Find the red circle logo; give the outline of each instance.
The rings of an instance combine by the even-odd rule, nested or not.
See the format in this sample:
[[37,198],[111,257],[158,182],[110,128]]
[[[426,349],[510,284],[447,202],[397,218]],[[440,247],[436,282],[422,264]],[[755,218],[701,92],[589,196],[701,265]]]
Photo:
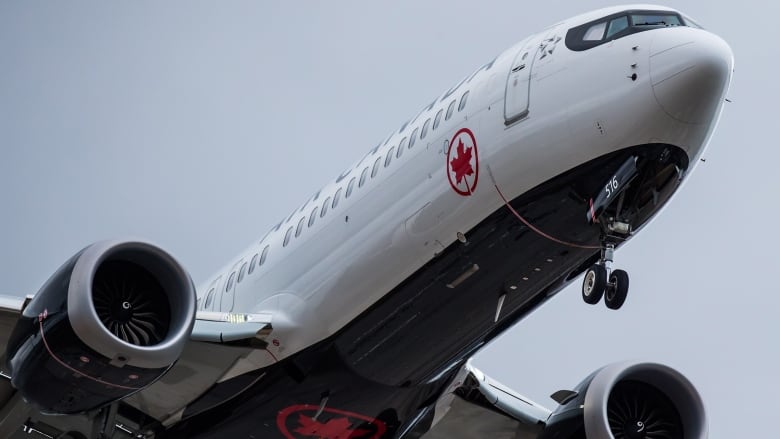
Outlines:
[[449,182],[454,191],[460,195],[465,196],[469,196],[473,194],[477,186],[479,169],[477,143],[473,132],[467,128],[461,128],[455,134],[450,142],[447,154],[447,173]]
[[304,404],[290,406],[280,411],[277,416],[277,426],[281,433],[288,439],[381,439],[388,428],[385,423],[374,418],[346,411],[326,407],[320,411],[320,406]]

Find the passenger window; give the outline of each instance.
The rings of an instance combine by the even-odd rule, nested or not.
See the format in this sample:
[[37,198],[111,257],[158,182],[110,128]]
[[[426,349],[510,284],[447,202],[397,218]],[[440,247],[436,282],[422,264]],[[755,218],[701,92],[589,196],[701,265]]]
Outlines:
[[583,38],[584,41],[598,41],[603,39],[605,28],[606,30],[606,22],[602,22],[593,25],[587,30]]
[[411,134],[410,136],[408,149],[409,148],[410,150],[413,146],[417,137],[417,136],[419,129],[415,128]]
[[367,167],[362,171],[359,182],[358,187],[362,187],[364,184],[366,180],[368,173],[369,168]]
[[449,105],[446,113],[445,120],[449,120],[453,114],[456,102],[454,99]]
[[285,234],[285,236],[283,242],[283,247],[286,247],[288,244],[292,235],[293,227],[289,227]]
[[205,301],[204,308],[204,309],[208,309],[211,307],[214,297],[215,289],[211,288],[208,293]]
[[345,198],[349,198],[354,188],[355,183],[356,181],[356,177],[353,177],[350,181],[347,187],[345,194]]
[[462,96],[459,103],[458,110],[459,112],[463,110],[465,108],[469,94],[469,91],[466,91]]
[[241,282],[245,276],[248,264],[245,262],[241,267],[238,274],[237,282]]
[[624,16],[612,20],[609,25],[608,32],[607,30],[606,38],[609,38],[618,33],[628,28],[629,24],[628,23],[628,17]]
[[440,109],[437,113],[434,120],[432,129],[435,130],[437,129],[441,121],[441,120],[443,113],[443,109]]
[[328,209],[328,207],[331,201],[331,197],[330,196],[326,198],[324,202],[321,210],[320,215],[321,218],[325,216]]
[[249,265],[248,269],[248,273],[251,274],[254,270],[259,257],[259,255],[257,252],[252,258]]
[[229,292],[232,288],[234,283],[236,272],[234,272],[236,271],[232,272],[226,284],[225,291],[225,292]]
[[303,227],[305,223],[306,218],[305,217],[301,217],[298,223],[296,228],[295,235],[296,238],[299,237],[303,229]]
[[388,167],[390,164],[392,160],[395,147],[391,147],[390,150],[389,150],[385,160],[384,167]]
[[371,178],[373,178],[377,175],[380,165],[381,161],[381,157],[377,158],[373,166],[371,173]]
[[308,222],[308,227],[312,227],[314,225],[315,221],[319,208],[318,206],[315,206],[311,212]]
[[429,117],[424,124],[421,132],[420,138],[423,139],[426,137],[431,120]]
[[260,260],[258,266],[262,266],[265,262],[266,261],[270,246],[268,245],[266,245],[261,254]]
[[339,188],[335,194],[333,200],[332,204],[332,208],[335,209],[337,206],[340,200],[340,197],[342,192],[342,188]]
[[398,150],[396,154],[396,158],[400,158],[403,153],[404,150],[407,146],[407,139],[405,136],[401,141],[398,147]]

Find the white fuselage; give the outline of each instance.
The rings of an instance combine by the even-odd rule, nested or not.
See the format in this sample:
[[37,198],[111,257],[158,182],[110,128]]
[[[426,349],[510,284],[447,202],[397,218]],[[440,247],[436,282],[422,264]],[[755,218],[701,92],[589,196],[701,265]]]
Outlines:
[[[511,200],[551,178],[592,159],[631,146],[652,143],[675,144],[687,152],[692,169],[716,124],[726,85],[714,91],[696,89],[702,75],[692,80],[686,72],[725,69],[730,76],[732,62],[729,47],[710,32],[691,27],[662,28],[636,33],[584,51],[572,51],[564,44],[568,29],[631,6],[597,11],[557,24],[518,43],[456,85],[291,214],[261,240],[254,243],[198,289],[198,310],[272,314],[274,328],[268,349],[280,360],[338,331],[443,250],[503,204],[495,185]],[[479,163],[472,158],[473,172],[462,176],[460,185],[449,182],[458,178],[451,164],[456,155],[448,154],[453,136],[464,128],[473,132]],[[446,114],[451,104],[455,110],[433,127],[438,112]],[[464,108],[458,108],[465,93],[469,93]],[[668,10],[653,6],[639,6],[644,9]],[[419,136],[425,125],[428,131],[423,139]],[[408,146],[411,135],[415,135],[414,146]],[[399,143],[405,149],[398,155]],[[354,178],[348,198],[346,193]]]

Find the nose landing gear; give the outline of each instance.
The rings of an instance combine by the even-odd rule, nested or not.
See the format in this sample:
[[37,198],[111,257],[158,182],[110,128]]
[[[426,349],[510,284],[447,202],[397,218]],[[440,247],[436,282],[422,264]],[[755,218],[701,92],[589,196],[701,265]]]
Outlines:
[[629,284],[629,278],[627,272],[619,269],[615,270],[611,269],[614,253],[615,246],[611,243],[607,243],[602,251],[602,256],[600,260],[586,271],[583,282],[582,289],[582,297],[585,302],[589,304],[597,304],[604,295],[604,304],[609,308],[615,310],[621,308],[625,301],[627,296]]

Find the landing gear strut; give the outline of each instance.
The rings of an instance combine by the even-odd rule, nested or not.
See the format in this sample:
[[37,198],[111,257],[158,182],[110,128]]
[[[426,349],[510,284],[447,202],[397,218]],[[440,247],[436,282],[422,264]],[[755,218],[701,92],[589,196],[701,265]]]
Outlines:
[[628,274],[623,270],[612,270],[611,265],[613,261],[615,245],[611,243],[607,243],[602,250],[602,254],[600,260],[586,271],[582,287],[582,297],[585,302],[589,304],[597,304],[603,295],[605,304],[608,308],[616,310],[622,307],[627,297],[629,282]]
[[623,209],[626,198],[627,190],[634,179],[639,173],[637,165],[639,157],[631,156],[626,158],[622,164],[589,201],[586,217],[590,224],[599,224],[602,229],[601,240],[602,244],[600,260],[586,271],[582,288],[582,296],[584,301],[589,304],[597,304],[603,295],[607,307],[611,309],[619,309],[625,302],[629,286],[628,274],[623,270],[612,270],[611,265],[614,257],[615,243],[625,239],[631,235],[632,229],[629,215],[623,215]]

